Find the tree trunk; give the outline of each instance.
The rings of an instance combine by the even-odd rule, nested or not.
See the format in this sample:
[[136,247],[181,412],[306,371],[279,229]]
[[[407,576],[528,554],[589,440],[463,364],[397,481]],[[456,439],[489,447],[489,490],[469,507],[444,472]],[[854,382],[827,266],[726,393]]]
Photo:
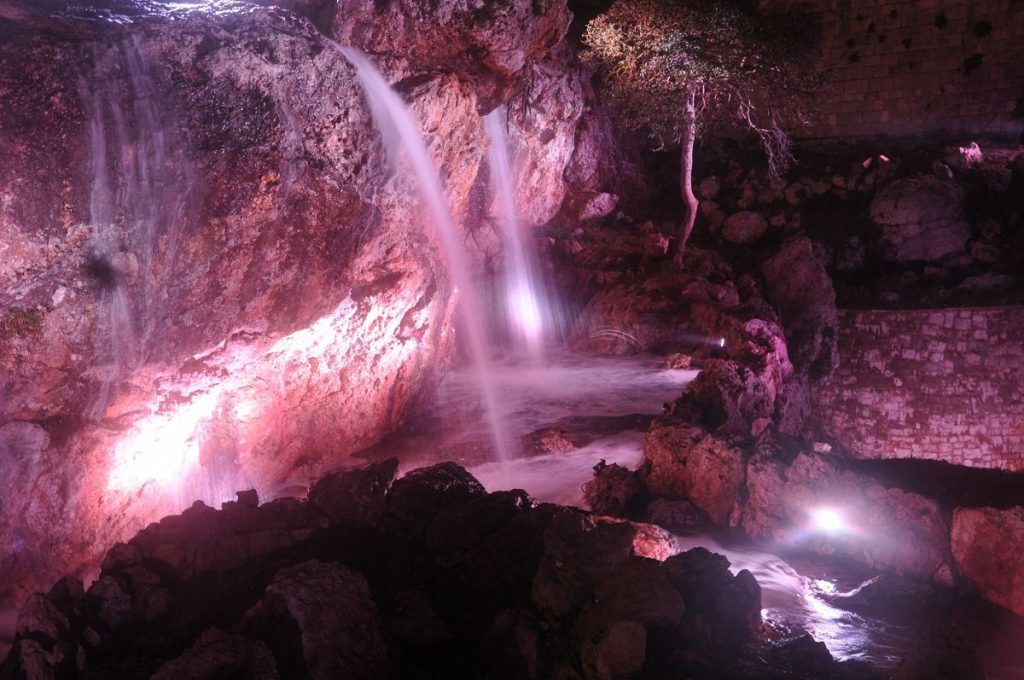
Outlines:
[[681,195],[686,204],[686,216],[677,239],[674,259],[677,264],[681,264],[686,245],[695,224],[699,203],[693,191],[693,156],[696,134],[696,119],[695,96],[691,90],[687,96],[684,113],[684,125],[681,155],[681,175],[680,179]]

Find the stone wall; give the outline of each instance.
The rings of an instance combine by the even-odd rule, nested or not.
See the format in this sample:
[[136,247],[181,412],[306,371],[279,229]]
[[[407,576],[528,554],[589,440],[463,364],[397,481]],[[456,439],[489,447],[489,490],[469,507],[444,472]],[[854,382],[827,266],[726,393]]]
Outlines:
[[818,415],[826,432],[862,458],[910,458],[933,459],[975,467],[1024,470],[1024,397],[1021,393],[1019,375],[1024,363],[1024,307],[996,307],[974,309],[841,311],[840,316],[840,367],[819,394]]
[[812,138],[872,136],[878,134],[911,135],[940,131],[1003,135],[1020,133],[1024,128],[1024,2],[1014,0],[817,0],[812,4],[822,15],[824,61],[831,74],[830,84],[817,94],[812,125],[797,132],[798,136]]

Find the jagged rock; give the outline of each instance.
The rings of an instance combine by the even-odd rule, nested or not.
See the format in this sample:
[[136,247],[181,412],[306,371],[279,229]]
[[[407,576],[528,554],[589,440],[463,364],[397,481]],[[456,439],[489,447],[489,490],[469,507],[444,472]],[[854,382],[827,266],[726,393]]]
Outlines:
[[665,357],[664,367],[671,370],[688,369],[692,368],[693,359],[690,355],[682,353],[671,353]]
[[951,529],[951,547],[958,571],[984,598],[1024,616],[1024,568],[1020,553],[1016,548],[1024,538],[1024,508],[1015,507],[1003,510],[994,508],[958,508],[954,511]]
[[372,527],[378,525],[386,509],[386,495],[397,474],[398,460],[393,458],[356,469],[325,475],[310,488],[308,496],[310,503],[324,513],[334,523],[359,528]]
[[[415,470],[405,492],[397,481],[388,493],[416,497],[426,538],[379,526],[375,547],[336,543],[338,525],[307,536],[306,542],[254,556],[243,565],[186,558],[196,571],[170,573],[150,555],[159,535],[185,546],[202,546],[214,536],[233,545],[257,524],[321,516],[308,502],[279,500],[261,506],[233,503],[218,511],[200,505],[111,550],[100,580],[86,596],[77,582],[66,580],[28,607],[12,655],[0,669],[0,677],[150,677],[256,677],[382,677],[611,678],[651,672],[659,677],[681,670],[726,669],[725,677],[777,677],[737,672],[746,668],[773,670],[762,659],[773,652],[750,637],[759,624],[759,589],[749,573],[730,574],[727,560],[700,549],[676,556],[673,538],[658,527],[602,518],[575,509],[531,504],[523,492],[484,494],[465,471],[452,465]],[[140,598],[159,581],[171,598],[169,612],[139,626]],[[339,562],[308,559],[311,552],[357,561],[373,577],[373,592],[362,576]],[[826,655],[817,677],[844,677]],[[109,616],[112,602],[121,618]]]
[[740,493],[745,483],[745,464],[743,451],[713,435],[704,433],[699,430],[670,427],[660,429],[656,427],[649,431],[645,440],[645,458],[639,472],[645,488],[653,495],[686,498],[714,523],[736,527],[741,515]]
[[643,514],[645,521],[664,527],[671,531],[685,531],[695,526],[703,525],[708,523],[708,517],[690,502],[685,500],[672,500],[664,498],[658,498],[647,505]]
[[603,460],[594,468],[595,475],[583,485],[584,498],[588,506],[596,513],[620,517],[625,516],[632,501],[640,491],[640,483],[635,472],[616,464],[607,465]]
[[544,56],[565,34],[571,17],[566,4],[558,0],[545,0],[530,3],[524,0],[503,0],[482,5],[474,5],[453,1],[403,0],[383,6],[370,0],[339,0],[332,29],[334,38],[343,44],[356,46],[386,61],[392,61],[406,75],[451,71],[476,92],[482,111],[489,111],[508,98],[508,94],[531,64]]
[[716,645],[752,639],[759,632],[761,620],[761,603],[760,588],[749,571],[743,570],[734,575],[730,573],[728,560],[703,548],[695,548],[670,558],[664,564],[670,582],[680,593],[686,603],[688,625],[700,636]]
[[565,453],[572,451],[578,446],[573,436],[562,428],[552,426],[539,429],[522,436],[522,450],[524,455],[531,456]]
[[193,680],[214,680],[227,677],[242,677],[254,680],[276,680],[280,677],[274,657],[266,645],[243,636],[232,634],[219,629],[211,629],[203,634],[192,647],[179,657],[163,664],[152,677],[152,680],[177,680],[181,678],[189,678]]
[[618,201],[618,197],[613,194],[607,193],[596,193],[585,198],[583,203],[579,210],[578,217],[580,221],[588,221],[603,218],[612,213],[617,205]]
[[466,551],[478,546],[489,536],[509,525],[517,516],[531,508],[533,503],[523,490],[511,490],[497,492],[473,499],[466,503],[454,504],[439,511],[427,527],[425,533],[425,540],[429,549],[442,555],[454,551]]
[[870,219],[881,228],[881,241],[885,255],[893,262],[935,261],[947,255],[962,251],[970,236],[970,227],[964,218],[961,192],[953,182],[927,175],[897,180],[878,191],[870,205]]
[[767,220],[758,212],[744,211],[730,215],[725,221],[722,231],[723,236],[728,242],[738,245],[746,244],[758,239],[767,231],[768,225]]
[[392,484],[388,497],[388,511],[386,522],[401,532],[415,533],[426,528],[436,514],[446,509],[466,505],[485,496],[486,492],[483,486],[461,466],[451,462],[447,462],[413,470]]
[[[530,85],[508,103],[508,135],[518,215],[527,229],[547,224],[567,202],[577,205],[581,215],[590,211],[594,217],[609,203],[608,194],[600,193],[606,188],[599,185],[607,175],[594,177],[595,186],[580,186],[566,178],[576,151],[576,139],[587,115],[598,115],[585,104],[592,95],[589,74],[582,66],[571,43],[565,39],[544,58],[531,66],[528,76]],[[493,219],[503,219],[500,206],[496,202],[492,204]],[[614,197],[610,214],[618,197]],[[594,151],[607,154],[606,149]]]
[[761,266],[767,298],[778,311],[786,332],[788,355],[795,369],[817,383],[829,379],[839,359],[837,350],[838,320],[835,292],[826,268],[826,257],[823,250],[804,236],[786,242],[780,251]]
[[575,350],[606,354],[629,354],[645,352],[693,351],[695,334],[702,331],[687,312],[687,303],[711,300],[727,305],[738,304],[738,296],[732,284],[715,285],[688,275],[669,274],[649,277],[642,283],[624,283],[599,292],[587,305],[580,317],[570,342]]
[[306,677],[325,680],[343,677],[369,680],[386,676],[389,668],[388,654],[384,641],[380,616],[364,577],[341,565],[311,561],[284,568],[278,572],[263,598],[246,616],[239,628],[248,636],[263,640],[275,655],[280,673],[286,677]]

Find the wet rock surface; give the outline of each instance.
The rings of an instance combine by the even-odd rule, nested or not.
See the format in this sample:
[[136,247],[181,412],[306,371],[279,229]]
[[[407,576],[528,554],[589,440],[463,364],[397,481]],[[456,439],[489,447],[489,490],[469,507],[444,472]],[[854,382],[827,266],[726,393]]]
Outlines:
[[957,508],[953,514],[951,544],[958,569],[968,581],[983,597],[1024,616],[1024,568],[1016,547],[1024,537],[1024,508],[1015,507],[1007,509],[983,508]]
[[[100,579],[86,592],[75,581],[61,581],[48,595],[34,595],[22,610],[15,648],[0,670],[3,678],[48,677],[311,677],[567,677],[600,678],[683,673],[725,678],[783,677],[875,678],[869,670],[853,672],[824,655],[811,670],[785,647],[758,641],[761,590],[749,572],[730,573],[728,561],[701,548],[674,555],[665,539],[639,525],[608,521],[578,510],[534,503],[521,492],[485,493],[467,473],[451,463],[418,470],[396,481],[384,496],[389,512],[417,511],[427,534],[404,531],[405,525],[368,527],[363,517],[321,514],[310,501],[285,499],[258,506],[247,493],[220,511],[199,504],[180,516],[170,516],[108,553]],[[341,473],[316,485],[320,506],[350,507],[381,470],[379,465]],[[458,518],[459,531],[432,532]],[[267,540],[269,527],[278,527],[279,540]]]
[[[0,601],[16,601],[54,569],[87,569],[106,545],[198,497],[219,502],[236,488],[288,489],[398,427],[436,385],[451,351],[453,291],[413,188],[403,177],[394,183],[351,68],[324,36],[361,47],[383,66],[423,126],[456,220],[468,216],[479,193],[489,191],[480,113],[507,102],[517,191],[525,200],[524,222],[532,228],[553,218],[563,207],[629,184],[617,162],[635,162],[595,98],[588,73],[563,37],[570,18],[564,2],[511,2],[470,7],[457,4],[290,1],[228,4],[215,10],[120,0],[113,2],[32,3],[11,0],[0,17],[7,40],[0,52],[0,90],[6,94],[0,149],[7,160],[0,175],[0,425],[17,451],[0,459],[12,491],[1,499],[3,516],[27,518],[1,529],[3,544],[26,547],[0,556],[8,580],[0,588]],[[181,451],[154,472],[147,451]],[[36,434],[14,432],[23,423]],[[133,494],[149,483],[145,499]]]

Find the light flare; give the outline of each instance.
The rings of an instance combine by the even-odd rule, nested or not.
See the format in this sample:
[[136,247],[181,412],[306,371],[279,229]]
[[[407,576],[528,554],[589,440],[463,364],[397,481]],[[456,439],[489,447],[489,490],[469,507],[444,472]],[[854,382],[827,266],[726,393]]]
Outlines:
[[197,467],[200,456],[198,437],[200,425],[213,416],[218,401],[218,392],[209,392],[195,396],[169,413],[154,413],[137,421],[128,433],[115,444],[113,462],[107,480],[107,490],[112,491],[135,491],[150,483],[166,488],[176,485]]
[[831,535],[843,533],[847,531],[847,525],[841,513],[834,508],[826,507],[821,507],[811,510],[810,514],[815,530]]

